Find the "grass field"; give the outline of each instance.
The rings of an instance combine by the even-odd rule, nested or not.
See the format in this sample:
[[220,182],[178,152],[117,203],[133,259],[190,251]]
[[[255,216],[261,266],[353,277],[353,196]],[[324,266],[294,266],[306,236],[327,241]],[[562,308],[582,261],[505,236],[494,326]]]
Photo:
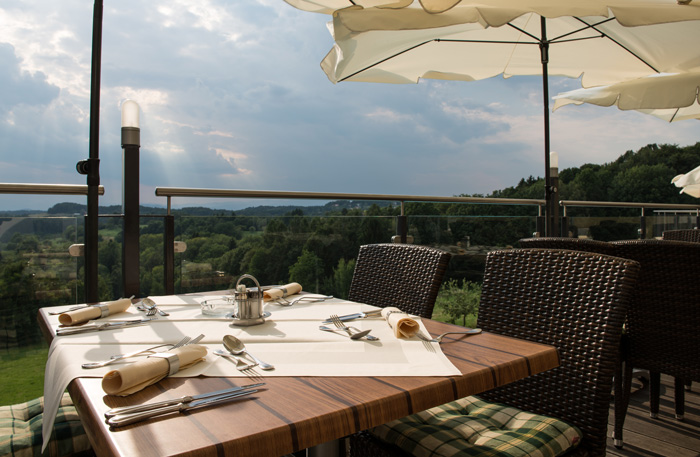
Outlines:
[[0,405],[8,405],[20,403],[43,395],[44,371],[47,358],[48,348],[47,344],[39,344],[34,346],[16,349],[0,350],[0,384],[2,388],[0,392]]

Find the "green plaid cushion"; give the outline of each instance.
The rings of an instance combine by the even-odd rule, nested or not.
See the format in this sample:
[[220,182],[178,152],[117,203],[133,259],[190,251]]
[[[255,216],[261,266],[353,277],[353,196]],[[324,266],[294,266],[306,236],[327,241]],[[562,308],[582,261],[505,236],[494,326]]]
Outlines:
[[[12,456],[17,457],[41,457],[43,411],[44,407],[43,396],[21,404],[0,407],[0,457]],[[94,455],[75,408],[68,394],[64,392],[58,412],[50,441],[43,457],[53,457]]]
[[552,457],[561,455],[579,443],[582,435],[579,429],[556,419],[530,413],[502,404],[489,403],[472,396],[464,398],[388,423],[370,430],[372,434],[384,441],[395,445],[406,452],[418,457],[439,456],[523,457]]

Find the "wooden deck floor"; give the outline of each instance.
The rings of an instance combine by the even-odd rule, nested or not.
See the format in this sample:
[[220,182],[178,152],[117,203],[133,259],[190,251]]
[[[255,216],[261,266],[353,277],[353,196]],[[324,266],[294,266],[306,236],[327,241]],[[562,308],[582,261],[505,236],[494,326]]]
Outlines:
[[[685,405],[685,420],[677,421],[674,416],[673,379],[662,375],[660,409],[659,418],[652,420],[649,416],[648,386],[634,392],[632,396],[624,427],[624,449],[618,449],[613,446],[611,437],[608,441],[607,457],[656,457],[660,456],[679,457],[700,457],[700,383],[693,383],[692,392],[686,392]],[[609,437],[612,433],[612,426],[614,419],[614,412],[611,405],[609,420]]]

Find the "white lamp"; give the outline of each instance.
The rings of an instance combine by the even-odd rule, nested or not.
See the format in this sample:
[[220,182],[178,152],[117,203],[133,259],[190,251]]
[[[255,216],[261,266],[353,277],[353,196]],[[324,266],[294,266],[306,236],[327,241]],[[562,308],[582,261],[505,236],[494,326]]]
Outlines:
[[122,104],[121,122],[122,130],[122,146],[133,145],[140,146],[140,112],[138,103],[132,100],[125,100]]
[[122,118],[121,127],[132,127],[139,128],[139,107],[138,103],[132,100],[126,99],[122,104]]
[[550,152],[550,168],[558,168],[558,153],[554,151]]

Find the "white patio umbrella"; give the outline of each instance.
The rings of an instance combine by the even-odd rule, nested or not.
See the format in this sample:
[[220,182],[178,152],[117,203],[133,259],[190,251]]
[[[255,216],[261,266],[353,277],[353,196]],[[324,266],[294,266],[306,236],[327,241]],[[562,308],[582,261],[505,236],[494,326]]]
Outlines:
[[685,193],[694,197],[700,198],[700,166],[687,173],[675,176],[671,182],[677,187],[681,188],[681,193]]
[[340,0],[286,0],[289,4],[311,11],[333,13],[332,31],[336,44],[320,64],[332,82],[353,81],[397,83],[416,83],[421,78],[473,81],[500,75],[543,75],[546,200],[551,213],[551,198],[548,75],[581,78],[584,87],[605,85],[662,72],[700,71],[700,50],[691,43],[700,42],[700,4],[681,5],[672,0],[427,0],[416,1],[355,0],[359,5],[337,10],[346,2]]
[[669,122],[691,119],[700,119],[700,105],[699,101],[700,87],[700,71],[680,74],[659,74],[605,86],[578,89],[558,94],[553,98],[555,102],[553,111],[569,104],[579,104],[587,103],[606,107],[615,105],[621,110],[635,110],[660,118]]

